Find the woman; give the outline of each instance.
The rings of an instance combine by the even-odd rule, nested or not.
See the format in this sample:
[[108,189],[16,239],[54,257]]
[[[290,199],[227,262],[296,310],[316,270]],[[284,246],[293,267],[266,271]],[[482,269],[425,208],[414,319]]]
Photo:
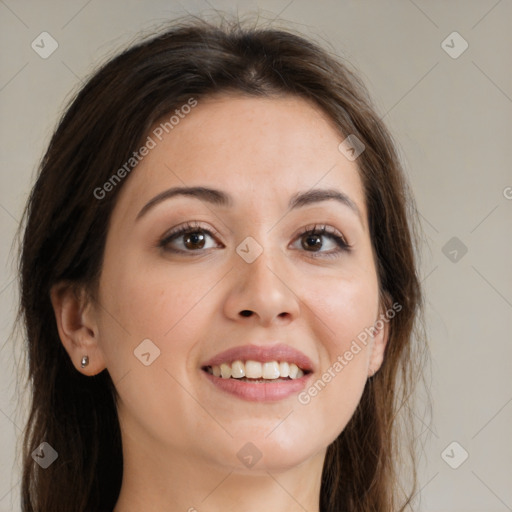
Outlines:
[[422,303],[414,251],[415,212],[391,137],[373,109],[362,82],[344,64],[313,43],[288,31],[247,29],[237,23],[216,25],[196,19],[177,22],[163,33],[130,48],[103,66],[78,93],[54,133],[28,204],[21,258],[21,309],[27,332],[32,405],[24,441],[23,511],[47,511],[232,510],[387,511],[406,510],[414,494],[416,473],[412,464],[408,492],[398,476],[404,445],[398,453],[398,426],[420,368],[416,350],[423,337],[414,335]]

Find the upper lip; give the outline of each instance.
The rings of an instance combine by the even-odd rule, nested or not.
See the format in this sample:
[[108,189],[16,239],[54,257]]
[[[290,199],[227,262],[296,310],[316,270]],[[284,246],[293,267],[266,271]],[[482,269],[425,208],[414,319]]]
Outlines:
[[270,362],[272,361],[294,363],[303,370],[309,371],[313,371],[313,366],[311,361],[305,354],[294,348],[285,344],[280,343],[272,345],[257,345],[253,344],[235,347],[217,354],[201,365],[203,367],[219,365],[223,363],[231,363],[236,360],[245,361],[251,360],[262,362]]

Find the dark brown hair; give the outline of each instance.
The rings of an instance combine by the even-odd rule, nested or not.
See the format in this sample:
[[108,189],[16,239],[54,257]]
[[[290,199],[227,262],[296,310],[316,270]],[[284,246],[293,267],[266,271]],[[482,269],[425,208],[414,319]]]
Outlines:
[[[121,439],[116,407],[117,392],[107,370],[90,378],[76,371],[59,338],[49,293],[52,285],[65,280],[94,295],[99,278],[110,216],[125,179],[99,201],[94,194],[138,148],[155,122],[193,97],[199,101],[218,92],[262,96],[297,95],[312,101],[327,113],[343,135],[354,134],[366,145],[357,161],[365,193],[371,239],[376,259],[381,292],[402,308],[390,321],[390,336],[382,367],[366,384],[360,404],[346,428],[328,448],[322,477],[320,507],[323,512],[393,512],[406,509],[417,487],[412,438],[398,437],[402,423],[409,435],[413,426],[408,400],[421,373],[423,346],[420,324],[422,297],[417,271],[417,217],[392,138],[373,107],[363,83],[344,61],[310,40],[285,29],[245,27],[240,21],[215,23],[193,17],[173,23],[162,32],[134,45],[105,64],[88,80],[67,109],[50,142],[26,208],[20,261],[21,315],[26,331],[31,407],[23,443],[22,511],[69,512],[112,510],[119,494],[123,468]],[[58,451],[58,459],[45,470],[35,463],[30,453],[45,440]],[[401,492],[397,470],[405,455],[411,462],[409,490]]]

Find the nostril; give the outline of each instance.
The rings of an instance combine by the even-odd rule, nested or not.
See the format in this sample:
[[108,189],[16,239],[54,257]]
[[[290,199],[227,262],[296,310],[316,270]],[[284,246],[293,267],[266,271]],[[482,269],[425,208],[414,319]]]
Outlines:
[[241,315],[245,317],[248,317],[252,315],[252,311],[248,310],[244,310],[240,312],[240,316]]

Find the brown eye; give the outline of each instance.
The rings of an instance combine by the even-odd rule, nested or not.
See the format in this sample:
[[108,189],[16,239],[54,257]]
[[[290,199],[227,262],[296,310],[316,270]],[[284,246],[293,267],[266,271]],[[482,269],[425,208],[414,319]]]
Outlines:
[[205,237],[203,233],[199,232],[194,232],[183,235],[184,244],[187,249],[202,249],[205,244]]
[[199,226],[187,224],[164,237],[158,244],[161,247],[166,251],[178,253],[198,253],[205,252],[210,249],[222,247],[222,245],[210,231]]
[[302,247],[306,250],[316,250],[321,249],[323,244],[322,241],[322,236],[317,234],[306,234],[302,236]]
[[338,230],[324,225],[320,226],[315,225],[314,227],[304,229],[298,236],[294,242],[295,248],[301,249],[309,253],[313,257],[318,257],[333,258],[338,256],[343,252],[350,252],[352,246],[347,243],[344,237]]

